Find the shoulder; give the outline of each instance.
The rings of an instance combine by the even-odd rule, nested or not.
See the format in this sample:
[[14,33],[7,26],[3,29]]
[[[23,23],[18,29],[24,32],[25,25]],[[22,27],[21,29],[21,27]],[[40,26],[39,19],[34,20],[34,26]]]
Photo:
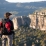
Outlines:
[[13,21],[12,20],[8,20],[12,23],[13,25]]
[[6,19],[2,19],[2,23],[5,23],[6,21]]
[[7,19],[2,19],[2,21],[5,21]]
[[13,21],[9,19],[10,23],[11,22]]

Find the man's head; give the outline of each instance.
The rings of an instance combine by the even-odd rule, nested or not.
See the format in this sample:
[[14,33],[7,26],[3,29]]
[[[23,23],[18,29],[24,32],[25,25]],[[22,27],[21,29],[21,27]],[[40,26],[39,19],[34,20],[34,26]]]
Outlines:
[[9,15],[13,15],[12,14],[8,12],[7,11],[4,15],[5,18],[9,18],[11,16]]

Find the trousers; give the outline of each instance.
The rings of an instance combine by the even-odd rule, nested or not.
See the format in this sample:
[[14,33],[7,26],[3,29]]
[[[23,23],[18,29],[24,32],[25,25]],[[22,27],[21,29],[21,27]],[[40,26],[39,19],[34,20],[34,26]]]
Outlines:
[[[12,46],[13,35],[2,35],[2,46],[6,46],[6,41],[9,41],[7,43],[7,46]],[[6,40],[6,39],[7,39],[8,40]]]

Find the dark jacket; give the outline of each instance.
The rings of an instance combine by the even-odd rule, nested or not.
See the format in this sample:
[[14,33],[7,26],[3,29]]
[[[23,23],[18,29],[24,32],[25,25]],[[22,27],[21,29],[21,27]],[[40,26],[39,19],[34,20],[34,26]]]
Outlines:
[[[2,35],[10,35],[14,33],[13,29],[14,30],[13,22],[9,19],[3,19],[2,22],[2,27],[1,25],[2,29]],[[11,31],[10,33],[4,31],[6,31],[6,27],[5,29],[4,25],[6,21],[10,21],[11,25],[11,29],[10,27]]]

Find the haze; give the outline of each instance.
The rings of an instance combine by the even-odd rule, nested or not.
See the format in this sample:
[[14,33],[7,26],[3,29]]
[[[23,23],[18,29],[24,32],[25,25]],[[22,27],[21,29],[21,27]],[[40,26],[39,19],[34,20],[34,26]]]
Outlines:
[[23,2],[21,3],[28,2],[35,2],[42,1],[46,1],[46,0],[6,0],[6,1],[15,3],[18,2]]

